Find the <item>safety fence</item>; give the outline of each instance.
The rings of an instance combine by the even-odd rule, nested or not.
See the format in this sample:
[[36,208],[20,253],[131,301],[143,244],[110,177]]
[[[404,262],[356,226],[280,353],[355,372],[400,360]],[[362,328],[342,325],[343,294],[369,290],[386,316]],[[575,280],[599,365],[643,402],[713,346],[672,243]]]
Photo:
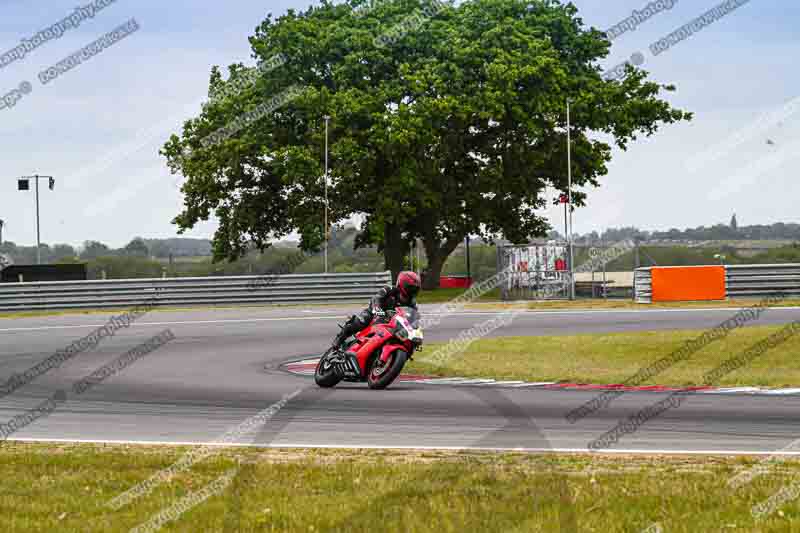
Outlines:
[[776,294],[791,296],[795,295],[800,296],[800,264],[767,264],[763,265],[728,265],[693,267],[649,267],[636,269],[634,275],[635,300],[640,303],[646,303],[666,301],[710,301],[741,297],[755,297]]
[[[568,244],[557,240],[544,243],[521,245],[502,245],[497,247],[497,272],[504,271],[508,273],[500,287],[501,299],[506,300],[557,300],[570,298],[572,284],[569,266],[570,256]],[[638,255],[633,241],[610,244],[573,246],[572,259],[576,265],[574,286],[576,298],[623,298],[630,299],[633,295],[633,274],[631,266],[623,266],[633,261]]]
[[497,272],[507,272],[504,282],[500,284],[501,299],[505,300],[542,299],[561,299],[569,297],[571,283],[567,269],[568,255],[568,249],[564,243],[552,242],[544,245],[511,246],[499,246],[497,253]]
[[389,271],[377,273],[314,274],[217,277],[76,281],[58,282],[0,283],[0,311],[84,308],[128,307],[146,303],[157,306],[241,304],[265,304],[320,303],[367,300],[381,287],[391,282],[391,275]]

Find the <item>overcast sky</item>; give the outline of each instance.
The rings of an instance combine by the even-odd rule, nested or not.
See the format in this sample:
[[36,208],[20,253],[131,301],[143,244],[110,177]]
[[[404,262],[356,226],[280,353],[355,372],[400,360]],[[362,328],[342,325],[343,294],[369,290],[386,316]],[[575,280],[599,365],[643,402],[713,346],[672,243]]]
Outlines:
[[[42,242],[77,244],[89,238],[120,247],[136,235],[167,238],[176,235],[170,221],[180,210],[182,198],[157,148],[187,119],[199,111],[211,66],[239,62],[253,64],[247,39],[267,13],[282,14],[290,7],[304,8],[309,0],[249,1],[117,0],[91,18],[0,69],[0,98],[27,81],[32,89],[11,108],[0,109],[0,218],[6,221],[4,239],[27,245],[36,244],[34,194],[16,191],[16,176],[38,173],[56,176],[56,191],[41,189]],[[671,9],[665,10],[615,40],[612,54],[603,67],[610,68],[641,51],[654,80],[676,84],[678,91],[668,97],[674,106],[697,113],[693,123],[667,126],[650,139],[635,141],[626,153],[617,152],[601,188],[590,191],[588,207],[575,213],[575,231],[583,233],[612,226],[634,225],[648,230],[727,223],[735,210],[740,225],[799,221],[800,183],[795,169],[800,157],[800,102],[789,112],[780,111],[800,94],[798,25],[800,21],[800,3],[793,0],[752,0],[729,15],[656,57],[647,47],[718,4],[715,0],[678,0]],[[0,55],[74,12],[77,2],[71,0],[0,0]],[[42,85],[38,73],[134,17],[140,29],[81,65]],[[576,0],[585,23],[606,30],[648,4],[647,0]],[[186,236],[211,238],[216,224],[210,222],[194,229]],[[557,230],[563,228],[561,214],[556,209],[548,213]]]

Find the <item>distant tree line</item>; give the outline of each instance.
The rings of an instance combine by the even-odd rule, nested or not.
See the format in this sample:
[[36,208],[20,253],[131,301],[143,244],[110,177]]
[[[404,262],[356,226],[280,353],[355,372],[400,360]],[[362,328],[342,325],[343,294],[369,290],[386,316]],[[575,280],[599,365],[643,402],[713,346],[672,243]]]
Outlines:
[[[213,263],[210,240],[189,238],[149,239],[137,237],[124,246],[116,249],[97,241],[86,241],[79,248],[68,244],[41,245],[43,263],[86,263],[90,279],[114,279],[169,276],[174,277],[198,276],[263,275],[273,272],[298,251],[298,242],[278,241],[262,253],[254,249],[235,261]],[[631,239],[641,242],[640,257],[642,267],[652,264],[665,265],[712,264],[719,261],[713,255],[724,254],[726,263],[800,262],[800,244],[786,246],[755,254],[741,254],[732,243],[700,248],[682,246],[681,241],[785,240],[800,242],[800,224],[784,223],[738,227],[733,218],[731,224],[691,229],[649,232],[633,227],[609,228],[601,233],[595,232],[577,236],[576,262],[581,262],[583,248]],[[338,273],[383,271],[385,267],[383,255],[374,247],[355,248],[360,231],[354,226],[334,226],[330,235],[328,261],[330,271]],[[476,279],[486,279],[496,272],[496,247],[474,243],[471,252],[471,274]],[[0,245],[0,253],[10,256],[16,264],[35,264],[37,248],[21,246],[8,241]],[[443,275],[463,275],[467,273],[463,246],[459,246],[446,262],[442,271]],[[323,255],[319,253],[310,255],[296,268],[295,273],[314,273],[323,271]],[[627,270],[634,267],[633,253],[615,262],[612,269]],[[419,269],[412,252],[406,258],[404,268]],[[425,270],[428,263],[425,252],[421,250],[421,269]],[[646,245],[659,241],[678,241],[673,247],[660,244]],[[551,231],[547,237],[554,239],[564,238],[556,231]]]
[[[585,234],[578,234],[574,236],[576,242],[583,244],[619,242],[630,239],[642,242],[661,241],[709,241],[732,240],[777,240],[800,241],[800,224],[794,223],[778,223],[767,225],[738,226],[735,215],[729,225],[719,224],[711,226],[702,226],[682,230],[675,228],[664,231],[652,231],[642,230],[633,226],[607,229],[601,233],[595,231]],[[557,231],[551,231],[549,238],[554,239],[563,239],[563,235]]]
[[[262,253],[254,249],[244,256],[234,261],[214,263],[212,259],[211,242],[205,239],[176,238],[172,239],[146,239],[137,237],[121,248],[113,248],[99,241],[86,241],[79,248],[68,244],[41,244],[42,263],[86,263],[89,279],[113,279],[159,277],[166,275],[171,277],[247,275],[264,275],[279,269],[292,255],[298,253],[298,243],[289,241],[276,242]],[[384,270],[383,258],[373,246],[354,249],[358,229],[351,226],[337,226],[332,229],[329,244],[328,263],[330,272],[374,272]],[[0,245],[0,253],[10,256],[15,264],[36,264],[36,246],[19,246],[9,240]],[[306,259],[294,269],[294,273],[314,273],[323,271],[324,261],[321,253],[307,255]]]
[[[41,254],[43,263],[56,263],[62,261],[89,260],[101,257],[139,257],[143,258],[196,257],[211,256],[211,242],[206,239],[174,238],[170,239],[144,239],[140,237],[135,237],[125,246],[115,249],[101,242],[92,240],[84,241],[83,245],[77,248],[69,244],[41,244]],[[18,264],[32,264],[36,262],[36,246],[19,246],[10,240],[0,244],[0,252],[8,255]]]

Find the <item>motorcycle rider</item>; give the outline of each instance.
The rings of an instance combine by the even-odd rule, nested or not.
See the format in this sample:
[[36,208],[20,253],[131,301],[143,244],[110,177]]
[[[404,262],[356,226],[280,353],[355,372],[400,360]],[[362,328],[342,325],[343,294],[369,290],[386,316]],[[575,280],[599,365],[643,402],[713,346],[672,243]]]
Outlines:
[[399,306],[404,306],[416,308],[416,298],[421,288],[421,278],[413,271],[404,271],[399,273],[395,287],[385,286],[372,298],[369,306],[359,314],[353,316],[346,322],[341,331],[334,340],[332,347],[339,348],[345,339],[354,334],[359,332],[367,327],[375,317],[385,317],[387,310],[392,310]]

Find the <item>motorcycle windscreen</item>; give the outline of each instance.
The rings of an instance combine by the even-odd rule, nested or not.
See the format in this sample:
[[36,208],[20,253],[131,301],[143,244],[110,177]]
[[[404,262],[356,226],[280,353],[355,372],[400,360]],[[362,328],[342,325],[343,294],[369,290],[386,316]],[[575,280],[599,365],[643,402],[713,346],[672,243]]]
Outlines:
[[409,324],[413,328],[419,328],[421,317],[419,312],[417,309],[410,307],[400,307],[405,317]]

